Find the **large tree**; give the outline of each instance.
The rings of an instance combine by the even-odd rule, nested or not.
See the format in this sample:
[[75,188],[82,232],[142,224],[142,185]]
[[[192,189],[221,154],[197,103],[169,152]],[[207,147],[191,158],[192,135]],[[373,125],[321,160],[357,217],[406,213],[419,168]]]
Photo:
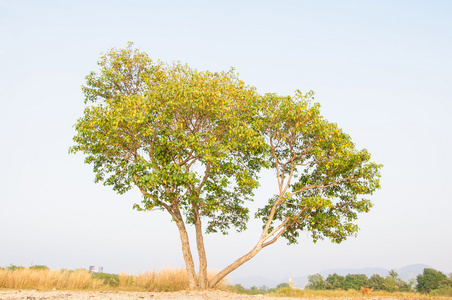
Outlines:
[[423,274],[418,275],[416,279],[417,281],[416,290],[421,293],[428,293],[433,290],[439,288],[443,282],[447,282],[447,276],[443,273],[434,269],[430,268],[426,268],[423,270]]
[[[253,257],[262,249],[284,236],[290,244],[296,243],[299,233],[304,230],[310,231],[315,241],[326,237],[337,243],[357,232],[357,213],[369,211],[372,203],[361,196],[373,193],[379,187],[380,165],[370,162],[370,154],[365,150],[357,150],[348,135],[320,115],[319,105],[312,102],[312,92],[304,95],[297,91],[294,97],[272,94],[260,95],[253,87],[245,85],[233,70],[226,72],[199,71],[181,63],[166,64],[150,59],[147,54],[134,49],[131,44],[126,49],[113,49],[99,59],[100,71],[88,74],[84,88],[86,109],[75,125],[75,145],[70,148],[71,153],[83,152],[86,156],[85,162],[93,165],[96,182],[102,182],[121,194],[136,186],[142,193],[142,202],[133,206],[138,210],[163,209],[171,215],[179,230],[190,289],[206,289],[214,286],[228,274]],[[207,278],[207,262],[202,233],[220,232],[227,233],[233,226],[239,231],[244,230],[249,219],[248,202],[254,199],[253,191],[259,186],[259,173],[262,168],[274,169],[279,189],[254,216],[263,220],[263,228],[255,247],[210,279]],[[199,271],[195,270],[186,225],[194,225],[199,264]]]

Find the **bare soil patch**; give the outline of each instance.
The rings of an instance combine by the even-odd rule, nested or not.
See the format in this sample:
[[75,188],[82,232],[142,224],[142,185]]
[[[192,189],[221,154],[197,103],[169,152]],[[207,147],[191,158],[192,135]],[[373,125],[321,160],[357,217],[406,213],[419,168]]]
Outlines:
[[91,300],[95,299],[116,300],[134,299],[141,300],[155,299],[168,300],[180,300],[184,299],[193,300],[197,299],[202,300],[209,300],[220,299],[237,300],[241,299],[246,300],[251,299],[256,300],[263,299],[267,300],[272,299],[276,299],[280,300],[285,299],[295,299],[293,298],[278,298],[261,295],[244,295],[212,290],[210,291],[186,291],[162,293],[160,292],[127,292],[105,291],[62,291],[58,290],[54,291],[26,290],[0,290],[0,300],[10,300],[14,299],[33,300],[45,300],[70,299],[74,300],[83,299]]
[[296,299],[311,300],[350,300],[355,299],[378,300],[397,300],[397,298],[378,297],[342,298],[330,298],[326,299],[320,298],[300,298],[278,297],[274,297],[267,295],[251,295],[237,294],[224,291],[211,290],[209,291],[190,291],[170,292],[166,293],[160,292],[130,292],[108,291],[72,291],[54,290],[50,291],[38,290],[18,290],[0,289],[0,300],[11,300],[15,299],[28,300],[57,300],[61,299],[82,300],[92,300],[96,299],[113,300],[124,300],[128,299],[147,300],[155,299],[166,300],[181,300],[185,299],[192,300],[213,300],[217,299],[236,300],[292,300]]

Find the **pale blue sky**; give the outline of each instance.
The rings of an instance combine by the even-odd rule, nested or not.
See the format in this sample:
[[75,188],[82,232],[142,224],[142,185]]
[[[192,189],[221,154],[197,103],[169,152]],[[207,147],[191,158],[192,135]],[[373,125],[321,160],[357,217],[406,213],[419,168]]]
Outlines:
[[[42,264],[55,268],[86,268],[90,265],[103,266],[106,272],[138,272],[166,266],[184,267],[176,226],[164,212],[141,213],[132,210],[132,204],[141,200],[137,191],[120,196],[99,184],[94,184],[91,166],[83,164],[83,155],[68,155],[67,151],[74,133],[72,126],[84,108],[81,86],[86,75],[97,68],[96,62],[101,53],[113,47],[125,47],[129,40],[153,58],[167,62],[179,60],[195,68],[217,71],[235,67],[247,84],[256,86],[258,91],[291,94],[297,89],[315,91],[324,116],[344,129],[360,148],[368,148],[376,162],[384,164],[381,190],[372,197],[375,209],[360,218],[361,232],[338,246],[326,241],[313,244],[305,234],[298,245],[288,247],[283,239],[231,274],[232,278],[253,275],[275,278],[296,277],[338,267],[373,267],[396,268],[415,263],[424,263],[447,272],[452,272],[452,238],[452,197],[450,193],[452,164],[449,157],[452,144],[452,2],[446,1],[174,1],[18,1],[0,0],[0,155],[1,159],[0,202],[0,266]],[[226,236],[206,235],[209,266],[213,269],[221,269],[249,250],[257,240],[261,223],[251,221],[247,233]],[[264,174],[253,209],[273,194],[274,180],[270,174]]]

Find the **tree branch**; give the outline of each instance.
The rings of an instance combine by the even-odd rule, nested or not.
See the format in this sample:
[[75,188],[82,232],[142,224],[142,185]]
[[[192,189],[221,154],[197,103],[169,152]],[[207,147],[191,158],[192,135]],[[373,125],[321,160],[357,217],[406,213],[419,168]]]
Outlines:
[[198,187],[197,191],[196,189],[197,194],[199,194],[206,181],[210,174],[211,167],[211,163],[209,163],[211,162],[207,163],[205,174],[199,186]]
[[282,234],[287,231],[287,229],[289,221],[293,220],[297,220],[306,209],[302,209],[297,215],[297,216],[290,218],[292,217],[287,217],[286,219],[283,223],[279,225],[277,229],[273,230],[271,234],[267,237],[270,237],[279,230],[278,234],[269,241],[265,243],[263,243],[263,247],[265,247],[272,244],[277,241]]
[[298,194],[305,191],[309,189],[317,189],[329,187],[333,186],[339,183],[340,182],[350,180],[354,177],[351,176],[349,177],[339,179],[334,182],[330,184],[322,185],[323,184],[315,185],[306,186],[298,190],[293,192],[288,195],[288,197]]

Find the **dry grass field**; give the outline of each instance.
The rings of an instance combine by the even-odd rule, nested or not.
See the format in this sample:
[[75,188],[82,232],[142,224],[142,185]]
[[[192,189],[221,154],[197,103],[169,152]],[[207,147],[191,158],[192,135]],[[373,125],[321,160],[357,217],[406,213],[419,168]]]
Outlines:
[[166,268],[158,271],[145,272],[137,276],[124,273],[117,275],[104,273],[95,275],[86,270],[61,270],[17,268],[15,269],[0,269],[0,300],[13,299],[102,299],[207,299],[296,299],[379,299],[428,300],[432,299],[441,300],[452,300],[452,297],[435,297],[413,293],[394,293],[373,291],[370,295],[363,296],[360,292],[355,290],[341,291],[322,290],[318,291],[284,288],[275,293],[263,295],[248,295],[232,293],[225,291],[228,283],[225,279],[214,290],[204,291],[188,291],[188,282],[185,269]]
[[72,290],[95,289],[102,288],[104,284],[102,280],[93,278],[92,274],[85,270],[78,270],[74,271],[64,270],[36,270],[25,268],[19,268],[21,269],[12,270],[4,269],[0,270],[0,288],[17,289],[65,289]]
[[[95,290],[118,291],[162,292],[171,292],[184,290],[188,289],[188,281],[185,269],[164,268],[158,271],[153,271],[142,273],[137,276],[124,273],[117,275],[104,273],[95,275],[84,269],[76,270],[56,270],[42,269],[18,268],[13,270],[7,269],[0,269],[0,288],[9,289],[29,289],[50,290],[54,289],[61,290]],[[224,280],[218,284],[218,289],[225,289],[228,280]]]

